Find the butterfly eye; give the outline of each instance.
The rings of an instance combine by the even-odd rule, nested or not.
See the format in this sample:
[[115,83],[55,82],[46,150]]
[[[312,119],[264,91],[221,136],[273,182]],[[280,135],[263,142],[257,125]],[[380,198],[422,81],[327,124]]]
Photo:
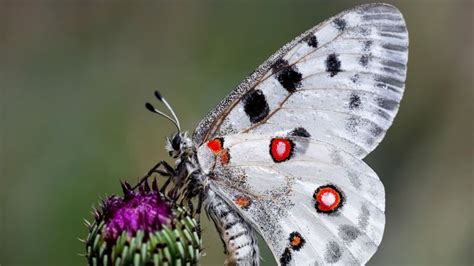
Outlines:
[[180,134],[176,135],[173,139],[171,144],[173,149],[175,150],[179,150],[181,141],[181,137],[178,135]]

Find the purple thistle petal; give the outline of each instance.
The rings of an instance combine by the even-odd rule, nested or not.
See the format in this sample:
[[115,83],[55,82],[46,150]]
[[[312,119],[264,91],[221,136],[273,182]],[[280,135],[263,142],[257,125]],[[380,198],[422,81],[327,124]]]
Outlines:
[[102,205],[102,212],[104,216],[106,224],[104,228],[104,239],[108,241],[114,241],[125,231],[131,236],[135,235],[137,231],[142,230],[146,234],[161,229],[162,226],[169,223],[172,215],[170,207],[157,191],[149,189],[151,187],[139,187],[139,191],[133,191],[128,183],[124,182],[122,186],[124,193],[124,197],[112,196],[106,199]]

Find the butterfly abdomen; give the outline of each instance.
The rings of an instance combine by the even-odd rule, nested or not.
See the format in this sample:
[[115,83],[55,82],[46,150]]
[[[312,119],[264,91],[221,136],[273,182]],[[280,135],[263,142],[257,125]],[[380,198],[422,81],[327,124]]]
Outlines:
[[248,223],[229,205],[220,197],[210,189],[204,202],[208,214],[216,226],[224,245],[225,251],[227,256],[226,261],[226,265],[259,265],[259,253],[256,235],[254,231]]

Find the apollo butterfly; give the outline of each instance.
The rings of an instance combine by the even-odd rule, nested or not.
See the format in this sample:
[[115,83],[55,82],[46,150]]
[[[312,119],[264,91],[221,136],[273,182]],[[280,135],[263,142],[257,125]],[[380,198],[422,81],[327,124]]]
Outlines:
[[381,142],[396,114],[404,91],[408,54],[408,35],[403,16],[395,7],[387,4],[367,4],[341,13],[312,28],[281,48],[238,86],[199,123],[192,137],[181,131],[179,121],[167,101],[157,91],[156,96],[172,114],[168,115],[147,104],[148,109],[167,118],[176,125],[178,132],[168,139],[167,148],[171,157],[178,159],[174,168],[163,161],[157,164],[143,180],[155,172],[170,177],[163,189],[172,184],[168,194],[175,198],[183,198],[188,201],[190,210],[195,210],[191,199],[199,198],[195,214],[199,217],[201,204],[215,224],[224,244],[228,263],[242,265],[259,265],[258,233],[263,237],[279,265],[354,264],[365,264],[376,251],[382,239],[385,222],[385,198],[384,187],[374,171],[361,160]]

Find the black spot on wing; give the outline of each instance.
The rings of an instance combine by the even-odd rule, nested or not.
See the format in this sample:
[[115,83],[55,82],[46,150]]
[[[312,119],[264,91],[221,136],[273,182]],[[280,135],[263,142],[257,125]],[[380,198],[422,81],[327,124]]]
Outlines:
[[309,46],[315,48],[319,47],[318,46],[318,42],[317,37],[313,34],[311,34],[307,36],[304,39],[304,40],[308,45]]
[[404,72],[406,69],[406,65],[402,63],[390,60],[385,60],[381,62],[383,63],[382,64],[388,67],[395,68],[393,69],[398,69],[400,71]]
[[287,91],[291,93],[295,92],[297,88],[301,86],[302,74],[298,72],[295,66],[294,65],[292,66],[287,66],[280,70],[278,74],[277,75],[277,79],[280,83]]
[[337,242],[333,241],[329,241],[326,247],[325,256],[325,258],[326,262],[331,263],[335,263],[339,261],[341,259],[342,255],[342,251],[340,246]]
[[370,129],[370,133],[375,137],[377,137],[381,135],[384,131],[384,129],[374,124],[372,128]]
[[308,138],[311,137],[311,136],[308,131],[304,128],[303,127],[300,127],[296,128],[289,134],[293,136],[304,137]]
[[[391,77],[381,75],[377,75],[374,80],[383,83],[396,87],[401,88],[404,86],[404,82],[398,79]],[[379,86],[379,84],[376,85]]]
[[403,72],[401,72],[398,70],[387,67],[382,67],[381,70],[387,74],[390,75],[403,75]]
[[344,19],[340,18],[335,18],[333,22],[337,30],[338,29],[340,31],[344,31],[347,25],[347,23]]
[[359,63],[364,67],[366,67],[368,65],[370,57],[368,56],[370,55],[362,55],[359,60]]
[[340,225],[338,229],[338,234],[340,238],[347,242],[351,242],[353,241],[359,237],[361,233],[359,229],[352,225],[347,224],[343,225]]
[[344,161],[341,155],[338,150],[335,150],[331,151],[330,155],[329,155],[333,164],[338,165],[343,165]]
[[366,20],[386,20],[401,21],[401,18],[397,15],[393,14],[389,14],[385,13],[386,14],[369,14],[363,15],[363,17],[362,18]]
[[380,107],[387,110],[394,110],[398,105],[398,101],[390,100],[392,99],[381,98],[377,98],[376,101],[379,107]]
[[346,126],[346,130],[353,134],[356,134],[358,132],[360,123],[360,119],[354,116],[351,116],[348,120]]
[[351,110],[359,108],[361,104],[361,100],[359,95],[355,94],[353,94],[350,96],[349,103],[349,109],[351,109]]
[[276,60],[272,66],[272,73],[276,73],[282,69],[288,67],[289,65],[288,61],[285,60],[281,58],[277,60]]
[[383,118],[387,120],[389,120],[391,117],[388,113],[381,109],[378,109],[377,111],[377,115],[378,115]]
[[331,53],[327,58],[325,62],[326,66],[326,71],[329,72],[331,77],[334,77],[337,73],[341,72],[341,62],[338,58],[338,54],[337,56],[335,53]]
[[408,50],[408,47],[404,45],[399,45],[388,43],[384,44],[383,43],[382,47],[388,50],[390,50],[400,52],[404,52]]
[[406,40],[406,36],[394,34],[386,33],[382,32],[378,34],[383,37],[387,37],[396,39],[401,40]]
[[369,51],[373,44],[373,41],[372,40],[368,40],[364,42],[364,48],[363,46],[364,51]]
[[285,249],[280,258],[280,264],[283,266],[289,265],[290,261],[291,263],[292,256],[290,248],[285,248]]
[[404,33],[407,31],[405,26],[404,25],[390,24],[383,24],[381,25],[376,25],[377,28],[381,31],[385,32],[400,33]]
[[364,28],[366,27],[362,28],[355,29],[356,32],[362,36],[367,36],[371,35],[372,31],[370,28]]
[[379,82],[375,83],[375,84],[378,88],[385,89],[392,91],[396,93],[400,94],[402,89],[397,87],[391,86],[385,83]]
[[366,205],[362,205],[361,207],[361,211],[358,217],[358,225],[360,229],[364,231],[368,226],[371,213],[370,212]]
[[244,110],[248,117],[251,123],[257,123],[263,120],[270,112],[268,104],[265,98],[265,96],[261,90],[254,90],[244,96],[243,102],[244,106]]
[[349,179],[349,180],[353,186],[357,189],[359,189],[362,184],[362,182],[360,177],[358,173],[350,171],[349,172],[348,170],[347,175]]
[[360,77],[360,75],[359,74],[355,74],[350,78],[353,83],[357,83],[359,81]]
[[371,121],[371,126],[368,127],[370,133],[371,134],[367,137],[366,142],[368,145],[372,145],[376,142],[374,141],[380,141],[380,136],[384,134],[386,130],[383,129],[383,128],[372,122]]

